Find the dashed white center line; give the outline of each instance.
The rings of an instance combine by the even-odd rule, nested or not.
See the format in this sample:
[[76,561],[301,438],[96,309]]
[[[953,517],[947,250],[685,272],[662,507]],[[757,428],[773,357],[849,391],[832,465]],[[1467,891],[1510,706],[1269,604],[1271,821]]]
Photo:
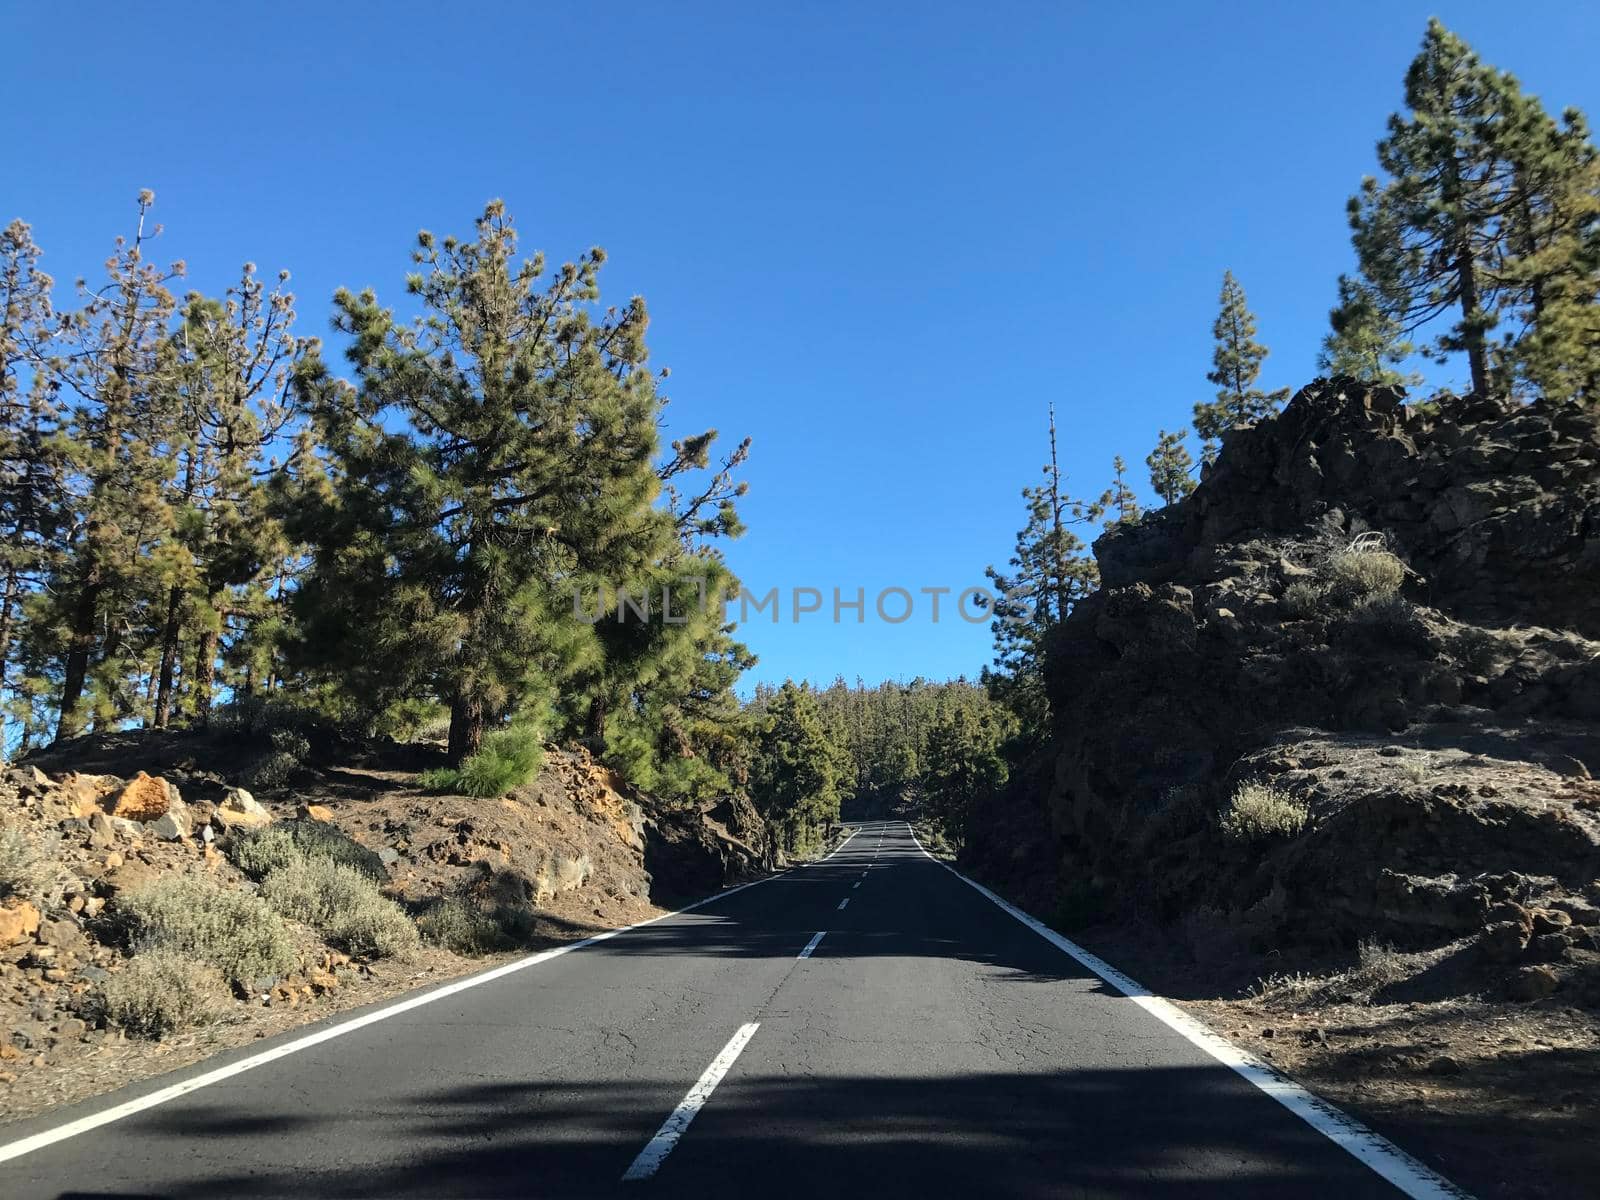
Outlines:
[[849,902],[849,898],[848,897],[840,901],[838,908],[839,910],[843,910],[847,906]]
[[861,886],[861,882],[857,881],[852,885],[852,889],[856,889]]
[[798,959],[805,959],[810,957],[825,935],[826,931],[818,931],[810,940],[797,956]]
[[674,1148],[697,1114],[759,1027],[758,1021],[741,1026],[639,1154],[622,1177],[622,1182],[635,1182],[651,1178]]

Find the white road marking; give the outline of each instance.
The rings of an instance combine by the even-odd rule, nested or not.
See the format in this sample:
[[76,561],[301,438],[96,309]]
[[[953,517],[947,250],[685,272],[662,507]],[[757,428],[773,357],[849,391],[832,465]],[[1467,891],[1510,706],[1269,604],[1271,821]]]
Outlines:
[[805,959],[810,957],[825,935],[826,931],[819,931],[810,940],[797,956],[798,959]]
[[841,900],[838,906],[838,910],[842,910],[847,906],[849,902],[849,898],[848,897],[842,900]]
[[753,1022],[741,1026],[639,1154],[622,1177],[622,1182],[634,1182],[647,1179],[654,1175],[759,1027],[759,1023]]
[[1471,1200],[1470,1194],[1341,1110],[1298,1085],[1271,1066],[1228,1041],[1195,1018],[988,889],[928,853],[907,822],[907,828],[919,850],[1024,925],[1124,994],[1129,1000],[1275,1100],[1413,1200]]
[[857,889],[861,886],[861,882],[859,880],[852,885],[852,890]]
[[[155,1107],[365,1027],[627,933],[693,911],[747,889],[789,874],[793,868],[713,894],[675,911],[648,920],[604,932],[582,940],[546,950],[407,998],[343,1022],[335,1023],[272,1048],[33,1135],[0,1145],[0,1162],[9,1161]],[[830,858],[857,834],[855,830],[826,857]]]

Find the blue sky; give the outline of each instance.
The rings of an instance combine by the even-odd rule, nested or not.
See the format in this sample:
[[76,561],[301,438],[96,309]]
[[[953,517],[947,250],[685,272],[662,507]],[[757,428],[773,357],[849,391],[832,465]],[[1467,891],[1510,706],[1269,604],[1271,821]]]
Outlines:
[[[607,298],[644,294],[652,311],[653,362],[671,367],[672,433],[711,427],[754,438],[746,535],[729,556],[752,589],[967,587],[1006,557],[1022,514],[1018,492],[1045,462],[1045,406],[1056,403],[1072,486],[1098,493],[1120,452],[1147,493],[1143,461],[1160,428],[1185,424],[1194,400],[1208,398],[1209,328],[1224,267],[1240,276],[1271,350],[1263,383],[1296,387],[1311,378],[1337,274],[1351,265],[1342,204],[1364,173],[1431,12],[1558,109],[1572,103],[1600,116],[1600,10],[1584,4],[1383,3],[1334,5],[824,4],[147,5],[10,5],[5,17],[9,101],[0,112],[0,220],[29,219],[59,280],[94,271],[128,221],[137,189],[156,189],[165,256],[188,260],[192,286],[220,292],[244,260],[293,272],[303,331],[325,334],[333,288],[370,285],[398,301],[414,231],[465,232],[487,198],[505,197],[530,248],[561,261],[596,243],[608,249]],[[899,626],[872,618],[835,626],[829,614],[745,627],[762,679],[973,675],[989,656],[987,629],[918,612]]]

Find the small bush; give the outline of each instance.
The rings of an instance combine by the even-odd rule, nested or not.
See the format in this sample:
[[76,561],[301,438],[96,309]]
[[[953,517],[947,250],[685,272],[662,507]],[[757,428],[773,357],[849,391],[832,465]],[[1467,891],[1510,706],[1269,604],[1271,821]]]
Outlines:
[[209,1024],[221,1018],[231,1005],[225,977],[213,966],[192,960],[184,952],[158,944],[139,948],[132,959],[98,986],[91,1000],[90,1009],[109,1025],[141,1038],[160,1039],[168,1033]]
[[1281,603],[1281,607],[1286,615],[1295,619],[1308,619],[1318,616],[1326,606],[1324,589],[1315,583],[1305,580],[1296,580],[1285,589]]
[[272,871],[261,884],[261,896],[276,912],[312,926],[334,947],[352,954],[374,957],[409,957],[418,946],[418,930],[398,905],[383,896],[367,876],[348,866],[324,858],[310,857]]
[[33,838],[22,825],[8,822],[0,823],[0,899],[16,897],[38,902],[57,884],[60,873],[53,859],[60,840],[55,835]]
[[448,897],[439,901],[418,917],[417,925],[423,938],[456,954],[467,956],[478,956],[505,948],[509,939],[494,916],[462,897]]
[[388,872],[378,854],[326,822],[302,819],[277,823],[258,830],[241,832],[230,840],[229,855],[238,867],[253,879],[262,880],[272,871],[295,865],[310,859],[321,859],[350,867],[377,883],[387,882]]
[[1441,951],[1406,954],[1373,939],[1360,942],[1357,963],[1352,967],[1323,976],[1300,973],[1273,975],[1260,980],[1251,988],[1251,995],[1269,1007],[1281,1009],[1297,1009],[1332,1003],[1369,1004],[1378,993],[1409,978],[1438,958]]
[[449,708],[435,700],[423,699],[412,699],[394,702],[375,719],[373,731],[378,737],[388,736],[399,742],[442,742],[447,739],[450,720]]
[[1182,836],[1205,824],[1205,811],[1198,788],[1186,785],[1170,787],[1166,789],[1158,806],[1149,814],[1137,836],[1137,844],[1143,849],[1153,851],[1159,849],[1162,844]]
[[1405,566],[1397,556],[1386,550],[1375,548],[1351,548],[1335,552],[1324,562],[1322,571],[1330,594],[1339,601],[1349,604],[1372,599],[1392,596],[1398,592],[1405,579]]
[[1355,604],[1346,616],[1347,626],[1360,635],[1396,646],[1423,650],[1429,648],[1430,638],[1428,627],[1420,618],[1414,605],[1397,595],[1370,598]]
[[130,923],[137,942],[196,958],[218,969],[230,981],[247,987],[262,979],[280,977],[295,967],[294,945],[283,922],[261,898],[222,887],[208,879],[195,876],[167,876],[118,900],[117,911]]
[[1268,783],[1248,782],[1240,786],[1221,817],[1221,830],[1232,841],[1252,843],[1283,837],[1293,837],[1303,830],[1309,820],[1309,811],[1305,804],[1281,792]]
[[465,759],[459,767],[430,770],[419,776],[419,784],[428,790],[457,793],[477,798],[494,799],[535,779],[543,761],[543,743],[538,730],[529,725],[514,725],[487,733],[478,752]]

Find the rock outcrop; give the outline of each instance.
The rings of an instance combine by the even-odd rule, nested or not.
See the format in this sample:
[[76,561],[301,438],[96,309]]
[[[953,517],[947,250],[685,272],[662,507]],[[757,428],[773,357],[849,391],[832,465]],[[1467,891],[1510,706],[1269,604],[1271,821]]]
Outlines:
[[[1200,910],[1227,915],[1262,945],[1378,936],[1421,944],[1492,927],[1503,904],[1583,915],[1519,944],[1504,963],[1551,962],[1557,976],[1595,950],[1600,883],[1600,743],[1600,507],[1600,419],[1584,408],[1452,398],[1407,405],[1402,390],[1333,379],[1304,388],[1278,417],[1230,433],[1199,488],[1186,500],[1107,533],[1094,544],[1104,586],[1062,623],[1046,666],[1057,726],[1049,755],[972,835],[968,861],[996,880],[1018,882],[1032,903],[1136,898],[1166,921]],[[1243,783],[1264,783],[1304,815],[1298,834],[1249,841],[1229,836],[1222,815]]]

